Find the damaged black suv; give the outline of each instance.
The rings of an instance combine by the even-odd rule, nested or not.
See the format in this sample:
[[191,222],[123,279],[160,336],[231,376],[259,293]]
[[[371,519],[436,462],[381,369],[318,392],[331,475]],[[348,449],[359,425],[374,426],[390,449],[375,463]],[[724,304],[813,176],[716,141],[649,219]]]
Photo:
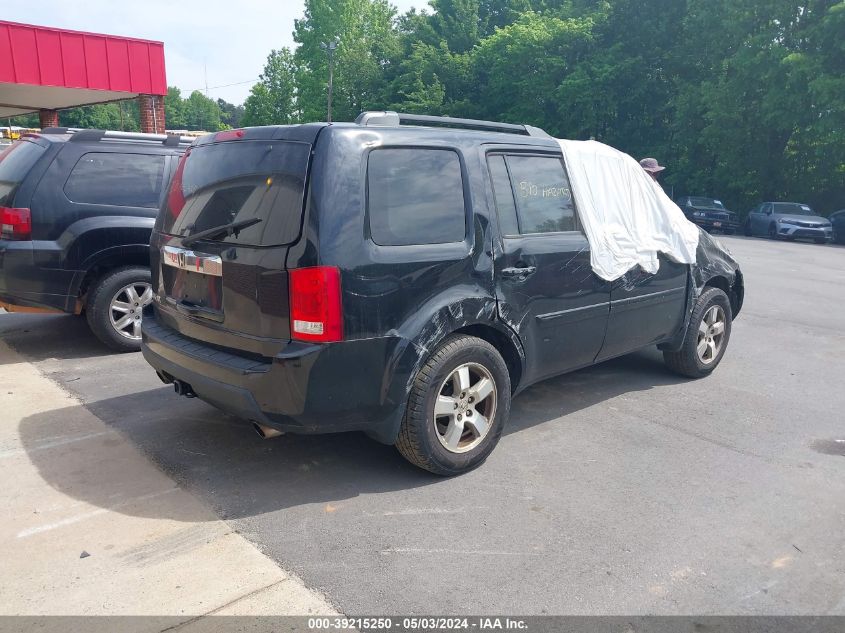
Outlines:
[[574,204],[559,143],[540,130],[529,126],[391,113],[363,113],[354,124],[311,124],[229,130],[199,139],[180,162],[154,230],[151,244],[154,299],[143,320],[143,354],[164,382],[251,422],[263,436],[363,430],[378,441],[396,445],[403,456],[422,468],[443,475],[459,474],[482,463],[494,448],[508,420],[511,397],[535,382],[652,345],[662,348],[669,367],[689,377],[707,376],[722,358],[743,299],[743,281],[736,262],[704,233],[699,243],[700,265],[681,265],[661,256],[658,273],[607,283],[590,271],[590,249]]

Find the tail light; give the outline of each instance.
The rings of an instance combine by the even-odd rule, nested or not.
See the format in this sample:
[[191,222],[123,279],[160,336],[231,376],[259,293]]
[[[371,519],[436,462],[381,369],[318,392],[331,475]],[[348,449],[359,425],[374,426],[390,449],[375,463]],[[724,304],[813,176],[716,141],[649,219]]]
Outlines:
[[291,338],[302,341],[319,342],[331,342],[343,340],[343,325],[340,280],[339,269],[335,267],[319,266],[291,270],[289,274],[291,333]]
[[183,173],[185,168],[185,164],[190,153],[189,148],[180,159],[173,177],[169,186],[167,197],[167,207],[169,211],[174,218],[178,217],[182,210],[185,204],[185,199],[183,191]]
[[32,231],[31,218],[30,210],[27,208],[18,208],[0,207],[0,238],[10,240],[30,240]]

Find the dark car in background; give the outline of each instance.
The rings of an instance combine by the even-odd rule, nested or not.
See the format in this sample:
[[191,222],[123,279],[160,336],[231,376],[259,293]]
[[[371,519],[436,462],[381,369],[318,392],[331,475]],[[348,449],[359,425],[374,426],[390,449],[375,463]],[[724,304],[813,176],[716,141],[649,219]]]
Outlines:
[[832,226],[833,232],[833,240],[839,244],[845,244],[845,209],[832,213],[828,218]]
[[811,239],[820,245],[833,239],[833,229],[830,221],[814,212],[809,205],[791,202],[764,202],[750,211],[744,226],[744,232],[746,236],[764,236],[774,239],[794,240],[799,239]]
[[720,200],[712,198],[693,196],[684,196],[676,200],[676,204],[680,207],[688,219],[708,232],[721,232],[728,235],[734,234],[739,229],[739,219],[737,215],[725,208]]
[[668,365],[683,376],[702,377],[713,371],[723,356],[745,292],[737,263],[703,234],[699,246],[707,261],[701,266],[680,265],[661,255],[659,271],[636,280],[604,281],[591,271],[590,248],[574,204],[559,142],[530,126],[391,113],[364,113],[356,123],[323,123],[230,130],[199,138],[179,164],[151,239],[154,300],[144,315],[142,352],[161,378],[183,395],[198,397],[253,424],[260,435],[360,431],[394,446],[413,464],[441,475],[454,475],[480,465],[493,450],[507,422],[512,395],[541,380],[649,346],[660,346]]
[[142,309],[151,299],[149,263],[149,239],[166,184],[191,139],[162,135],[48,128],[37,134],[29,134],[0,152],[0,306],[10,311],[84,313],[94,334],[110,348],[120,351],[139,350]]

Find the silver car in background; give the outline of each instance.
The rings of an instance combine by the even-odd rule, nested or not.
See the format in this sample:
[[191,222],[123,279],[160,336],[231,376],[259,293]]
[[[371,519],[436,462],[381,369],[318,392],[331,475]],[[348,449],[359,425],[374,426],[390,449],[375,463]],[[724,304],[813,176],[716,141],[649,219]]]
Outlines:
[[816,214],[808,205],[804,204],[788,202],[764,202],[749,212],[744,228],[745,236],[767,236],[772,239],[811,239],[820,244],[831,241],[833,237],[833,229],[829,220]]

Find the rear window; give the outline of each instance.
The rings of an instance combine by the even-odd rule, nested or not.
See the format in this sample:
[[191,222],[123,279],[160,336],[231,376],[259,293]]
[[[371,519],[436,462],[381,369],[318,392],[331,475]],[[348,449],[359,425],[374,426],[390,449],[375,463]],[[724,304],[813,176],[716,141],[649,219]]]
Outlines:
[[34,143],[27,141],[16,141],[0,153],[0,206],[12,207],[14,195],[18,187],[39,158],[43,155],[46,149]]
[[257,218],[263,221],[240,231],[238,237],[228,236],[223,241],[246,245],[268,246],[288,244],[296,240],[300,229],[306,175],[310,152],[310,144],[288,141],[234,141],[193,147],[181,162],[172,180],[164,211],[159,218],[159,231],[184,236],[234,222]]
[[64,187],[65,194],[71,202],[103,205],[148,208],[158,208],[164,171],[165,156],[93,152],[84,154],[75,165]]
[[466,218],[461,167],[458,155],[449,149],[378,149],[369,154],[367,176],[369,225],[371,237],[376,244],[396,246],[461,242],[466,237]]

